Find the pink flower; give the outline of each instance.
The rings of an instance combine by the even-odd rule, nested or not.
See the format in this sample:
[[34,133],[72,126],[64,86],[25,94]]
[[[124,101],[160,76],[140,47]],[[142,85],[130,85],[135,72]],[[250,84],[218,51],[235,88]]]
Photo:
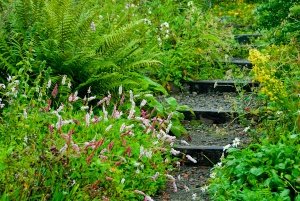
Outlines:
[[102,196],[102,199],[105,201],[110,201],[110,199],[106,197]]
[[94,33],[96,31],[95,24],[94,22],[91,22],[91,29]]
[[177,192],[177,187],[175,182],[172,182],[173,188],[174,188],[174,192]]
[[155,172],[157,173],[153,176],[152,177],[153,180],[155,181],[159,175],[159,172]]
[[113,141],[109,143],[108,147],[108,151],[111,151],[113,147],[114,143]]
[[123,94],[121,100],[120,99],[120,104],[121,106],[124,102],[126,94]]
[[147,195],[143,192],[139,190],[134,190],[134,193],[137,193],[145,196]]
[[127,156],[130,157],[132,150],[132,149],[133,148],[129,147],[125,150],[124,154],[125,154],[129,155]]
[[101,105],[101,104],[107,100],[107,97],[105,97],[97,103],[97,106]]
[[197,163],[197,161],[189,155],[186,155],[187,158],[194,163]]
[[175,156],[181,153],[181,152],[176,150],[172,148],[171,147],[171,151],[170,152]]
[[109,93],[107,97],[106,104],[109,105],[110,104],[111,94],[108,92]]
[[54,97],[55,99],[58,93],[58,84],[56,84],[52,92],[53,99]]

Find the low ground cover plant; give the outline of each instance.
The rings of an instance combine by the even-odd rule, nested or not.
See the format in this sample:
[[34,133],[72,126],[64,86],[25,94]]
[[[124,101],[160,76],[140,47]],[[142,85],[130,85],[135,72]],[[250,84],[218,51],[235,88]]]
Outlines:
[[59,81],[47,80],[48,75],[41,73],[35,81],[35,86],[28,86],[25,76],[18,76],[8,77],[8,83],[0,85],[1,95],[0,142],[1,146],[0,179],[0,192],[2,200],[35,200],[39,199],[64,200],[152,200],[150,196],[156,193],[158,189],[163,188],[166,181],[173,177],[168,174],[169,169],[173,168],[172,163],[175,159],[171,157],[171,146],[177,137],[169,135],[172,125],[173,113],[169,109],[166,118],[161,118],[155,107],[148,107],[155,100],[152,94],[135,94],[130,90],[128,94],[120,87],[116,96],[109,93],[104,97],[95,97],[90,87],[84,98],[79,97],[77,92],[68,91],[67,83],[71,80],[66,76],[60,77]]

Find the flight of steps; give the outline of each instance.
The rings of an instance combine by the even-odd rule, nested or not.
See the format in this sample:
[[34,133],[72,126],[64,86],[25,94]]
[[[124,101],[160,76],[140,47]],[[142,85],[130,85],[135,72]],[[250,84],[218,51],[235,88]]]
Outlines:
[[[201,80],[199,81],[189,81],[183,83],[185,91],[182,92],[187,98],[192,97],[194,98],[198,96],[203,100],[207,96],[222,96],[226,97],[226,94],[237,94],[237,88],[240,92],[242,89],[244,93],[250,92],[260,84],[249,81],[223,80]],[[214,108],[209,108],[201,107],[201,103],[200,106],[196,106],[190,105],[194,114],[192,114],[189,110],[185,111],[180,111],[184,113],[187,127],[189,127],[189,122],[197,122],[198,119],[201,124],[210,124],[209,126],[219,127],[219,125],[230,124],[238,117],[239,109],[243,109],[230,107],[223,109],[217,106]],[[201,138],[201,135],[205,135],[204,131],[199,130],[199,133],[193,133],[189,145],[184,145],[179,143],[174,146],[176,150],[189,155],[196,159],[197,163],[193,165],[212,166],[220,161],[220,158],[224,152],[222,147],[232,142],[232,138],[229,137],[227,143],[222,145],[208,145],[204,142],[200,144],[193,144],[193,142],[197,137]],[[234,64],[238,67],[252,69],[252,63],[248,60],[244,58],[233,58],[223,62],[226,63]],[[241,45],[248,44],[254,39],[260,36],[259,34],[240,34],[235,36],[235,38]],[[181,105],[189,101],[182,100],[182,96],[178,95],[173,95]],[[184,160],[188,164],[193,164],[188,160]],[[214,99],[210,97],[207,101],[211,101]]]

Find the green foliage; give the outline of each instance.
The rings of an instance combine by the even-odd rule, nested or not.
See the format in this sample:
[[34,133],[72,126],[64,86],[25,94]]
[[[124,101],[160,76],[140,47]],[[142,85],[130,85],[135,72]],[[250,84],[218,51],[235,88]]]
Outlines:
[[[74,199],[79,200],[98,200],[102,199],[119,200],[140,200],[149,195],[155,194],[157,190],[163,187],[168,179],[165,175],[172,166],[171,149],[170,144],[163,138],[175,139],[173,135],[169,137],[167,129],[172,129],[171,119],[165,119],[144,102],[149,97],[153,101],[153,95],[139,94],[134,95],[132,91],[128,94],[119,89],[119,95],[114,97],[110,95],[100,99],[88,91],[87,98],[82,99],[75,93],[70,93],[64,83],[70,82],[68,77],[58,77],[50,83],[47,79],[49,71],[39,73],[39,75],[32,86],[28,86],[25,75],[12,77],[5,88],[1,85],[0,90],[2,98],[1,104],[5,103],[0,120],[0,160],[0,192],[2,200],[35,200],[39,199],[64,200]],[[171,103],[170,112],[176,109]],[[154,83],[151,87],[160,87]],[[141,191],[146,194],[141,195],[137,190]],[[165,138],[159,137],[163,132]],[[96,100],[97,104],[92,103]]]
[[300,37],[299,32],[299,28],[300,26],[298,9],[300,1],[298,0],[285,1],[283,0],[272,0],[274,1],[269,1],[261,4],[257,9],[258,19],[258,27],[267,29],[271,30],[270,41],[272,43],[278,44],[283,43],[287,44],[289,42],[295,39],[299,40]]
[[[149,69],[151,77],[161,82],[169,90],[171,81],[180,86],[180,80],[201,79],[205,79],[202,73],[210,69],[219,67],[216,61],[224,60],[226,53],[228,56],[231,49],[230,44],[234,43],[230,28],[224,29],[224,25],[218,21],[218,18],[214,16],[209,12],[203,12],[203,4],[195,2],[183,2],[179,4],[173,1],[163,2],[157,1],[149,2],[144,12],[153,12],[148,18],[155,27],[150,29],[146,35],[151,36],[153,43],[157,43],[160,49],[163,54],[159,57],[163,64]],[[222,69],[222,76],[224,76],[226,69]],[[216,76],[212,72],[210,78]]]
[[220,200],[275,200],[297,200],[300,198],[299,193],[300,186],[298,182],[300,176],[299,165],[300,159],[298,156],[299,146],[295,136],[290,135],[288,141],[285,141],[285,143],[271,144],[266,141],[263,141],[262,145],[254,144],[242,150],[232,148],[228,150],[229,154],[223,161],[224,167],[215,167],[214,172],[216,172],[216,178],[210,180],[210,191],[213,200],[219,201]]
[[1,30],[0,47],[0,66],[5,71],[1,77],[3,81],[7,74],[11,74],[15,75],[19,70],[19,61],[28,65],[26,70],[32,73],[31,79],[35,78],[40,70],[41,62],[52,68],[52,75],[66,75],[72,78],[72,82],[75,88],[85,86],[81,91],[88,88],[87,84],[92,84],[99,94],[104,94],[109,90],[113,91],[116,86],[107,83],[117,83],[118,86],[122,82],[127,86],[126,79],[133,74],[129,72],[136,72],[143,73],[142,68],[149,67],[160,63],[155,58],[157,55],[153,53],[151,44],[146,46],[144,39],[141,35],[141,31],[144,25],[142,20],[134,19],[123,22],[128,13],[123,13],[119,17],[112,20],[109,16],[99,17],[100,13],[104,13],[111,7],[112,3],[104,5],[95,3],[92,1],[76,1],[72,0],[62,1],[38,1],[16,0],[4,5],[4,9],[7,14],[1,16],[4,25]]

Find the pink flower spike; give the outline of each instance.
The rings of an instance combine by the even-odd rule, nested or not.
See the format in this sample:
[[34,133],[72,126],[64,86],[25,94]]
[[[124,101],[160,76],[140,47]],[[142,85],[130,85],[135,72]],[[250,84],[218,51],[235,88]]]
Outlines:
[[113,147],[114,143],[113,141],[109,143],[108,147],[108,151],[111,151]]
[[186,156],[191,162],[196,163],[197,163],[197,161],[189,155],[186,155]]
[[56,84],[52,92],[52,95],[54,99],[55,99],[58,93],[58,84]]
[[80,154],[80,150],[79,146],[75,143],[72,143],[72,149],[78,153],[76,154]]
[[97,103],[97,106],[101,105],[101,104],[107,100],[107,97],[105,97]]
[[147,195],[143,192],[139,190],[134,190],[134,193],[137,193],[145,196]]
[[111,95],[109,91],[108,94],[106,102],[107,106],[109,106],[111,97]]
[[49,127],[50,134],[54,133],[53,132],[54,126],[53,124],[49,124],[48,129]]
[[144,199],[144,201],[154,201],[150,196],[146,195]]
[[174,192],[177,192],[177,187],[175,182],[172,183],[174,190]]
[[120,104],[121,106],[124,102],[126,96],[125,92],[122,96],[121,101],[120,99]]
[[106,197],[102,196],[102,199],[105,201],[110,201],[110,199]]

